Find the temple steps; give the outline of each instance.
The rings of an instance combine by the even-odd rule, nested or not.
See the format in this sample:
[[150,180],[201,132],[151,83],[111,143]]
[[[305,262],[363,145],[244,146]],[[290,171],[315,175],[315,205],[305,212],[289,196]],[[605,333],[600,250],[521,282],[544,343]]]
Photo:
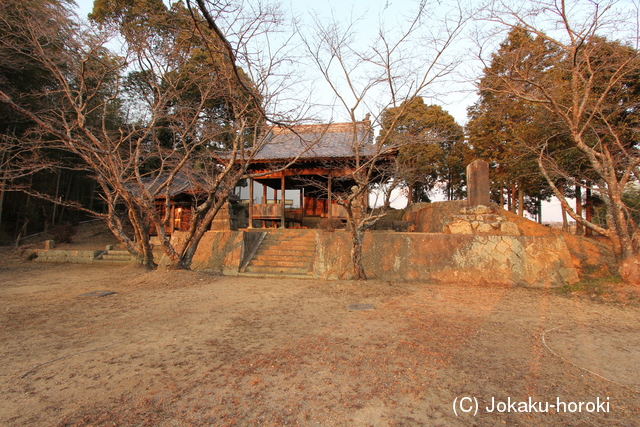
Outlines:
[[136,262],[136,260],[128,251],[124,250],[108,250],[97,257],[95,261],[104,264],[116,264],[114,265],[123,264],[128,264]]
[[313,260],[316,247],[315,230],[279,230],[268,232],[254,256],[245,269],[239,274],[248,275],[310,277],[312,273]]

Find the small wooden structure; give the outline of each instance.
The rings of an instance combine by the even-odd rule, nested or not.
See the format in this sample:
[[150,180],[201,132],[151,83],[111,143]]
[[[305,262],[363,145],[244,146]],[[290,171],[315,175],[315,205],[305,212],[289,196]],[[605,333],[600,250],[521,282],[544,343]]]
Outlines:
[[[203,184],[194,182],[195,178],[191,180],[187,173],[179,173],[174,178],[168,193],[169,199],[169,220],[164,227],[165,233],[170,236],[175,231],[187,231],[191,223],[193,212],[193,208],[196,204],[196,200],[202,192]],[[167,212],[166,194],[156,198],[155,202],[156,210],[162,219]],[[165,184],[163,180],[169,179],[165,176],[146,178],[146,184],[151,191],[155,187]],[[149,234],[153,236],[157,235],[157,229],[152,225],[149,230]]]
[[[254,227],[254,221],[260,221],[264,228],[268,223],[279,224],[283,228],[289,225],[301,224],[306,217],[346,219],[346,211],[343,206],[337,204],[333,194],[347,192],[354,185],[353,174],[358,159],[365,159],[371,156],[377,151],[373,141],[373,134],[368,116],[363,121],[357,122],[294,126],[290,128],[274,128],[269,134],[263,147],[255,156],[249,168],[254,177],[249,180],[249,228]],[[296,189],[300,191],[299,207],[293,209],[293,200],[284,196],[287,189]],[[254,180],[263,185],[262,204],[255,203]],[[271,173],[291,161],[298,156],[297,160],[284,170]],[[364,194],[363,206],[368,206],[368,194]],[[278,199],[278,189],[281,195]]]

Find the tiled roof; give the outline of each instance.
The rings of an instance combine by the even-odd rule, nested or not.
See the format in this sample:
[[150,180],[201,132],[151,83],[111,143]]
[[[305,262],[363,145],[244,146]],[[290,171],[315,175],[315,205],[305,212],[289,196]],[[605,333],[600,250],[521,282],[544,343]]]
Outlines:
[[291,128],[275,128],[267,135],[265,144],[255,156],[255,160],[285,160],[294,158],[299,155],[301,160],[318,159],[338,159],[353,158],[355,154],[354,148],[359,146],[359,154],[365,156],[374,154],[376,150],[373,140],[373,134],[369,121],[365,121],[353,123],[340,123],[292,126]]
[[[206,183],[200,178],[191,175],[183,171],[179,171],[175,176],[171,184],[169,191],[169,196],[171,197],[185,193],[196,193],[203,192],[206,187]],[[143,178],[143,183],[147,189],[147,191],[153,192],[157,191],[160,186],[165,183],[169,176],[168,174],[163,174],[156,177],[147,177]],[[160,193],[164,197],[164,191]]]

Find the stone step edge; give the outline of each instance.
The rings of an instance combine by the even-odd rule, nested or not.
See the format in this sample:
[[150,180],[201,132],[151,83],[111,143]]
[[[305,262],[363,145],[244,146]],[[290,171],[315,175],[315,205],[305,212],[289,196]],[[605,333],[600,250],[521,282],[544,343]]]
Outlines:
[[259,255],[271,256],[290,257],[312,257],[315,252],[313,251],[292,251],[273,249],[259,249],[254,256],[254,258]]
[[251,277],[282,277],[287,278],[308,279],[312,279],[313,277],[311,273],[303,274],[281,273],[258,273],[246,272],[242,272],[237,274],[240,276]]
[[296,261],[282,260],[264,260],[254,259],[247,267],[271,267],[278,268],[282,267],[303,268],[307,268],[311,267],[311,262]]
[[309,268],[285,267],[271,267],[251,266],[247,266],[244,272],[253,273],[262,273],[281,274],[285,273],[300,274],[309,274]]
[[307,248],[316,248],[316,243],[305,245],[295,243],[283,242],[274,243],[276,242],[263,242],[260,247],[286,247]]
[[264,241],[277,241],[298,242],[315,242],[316,240],[315,236],[310,237],[312,238],[303,237],[289,238],[290,237],[272,236],[269,235],[265,236]]

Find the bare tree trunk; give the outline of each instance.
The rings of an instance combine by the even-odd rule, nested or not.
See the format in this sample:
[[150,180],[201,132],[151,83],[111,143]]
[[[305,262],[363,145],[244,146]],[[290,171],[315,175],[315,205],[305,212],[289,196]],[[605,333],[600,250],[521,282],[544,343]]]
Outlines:
[[[154,261],[152,249],[148,238],[149,232],[149,228],[137,205],[128,204],[128,216],[134,231],[135,244],[128,244],[129,251],[137,258],[137,262],[149,269],[154,269],[158,266]],[[132,243],[131,242],[128,238],[128,243]],[[135,248],[133,252],[130,249]]]
[[29,221],[29,219],[26,219],[16,239],[15,244],[15,248],[16,250],[19,246],[21,239],[26,236],[27,232],[27,228]]
[[[576,202],[576,215],[582,217],[582,199],[581,188],[580,184],[575,186]],[[583,235],[584,233],[584,227],[580,222],[576,222],[576,235]]]
[[[565,207],[561,203],[562,222],[563,220],[562,230],[566,232],[568,232],[568,222],[567,213]],[[564,187],[559,187],[559,190],[563,199],[565,198],[565,192]]]
[[537,209],[538,213],[537,218],[539,224],[542,224],[542,201],[540,197],[538,197],[537,200]]
[[524,192],[522,187],[520,183],[518,186],[518,212],[519,216],[523,217],[524,215]]
[[[576,215],[575,212],[565,198],[563,189],[558,187],[554,181],[549,175],[542,160],[539,157],[538,164],[543,175],[552,189],[555,196],[560,202],[564,212],[569,213],[576,222],[581,221],[584,226],[602,235],[607,237],[611,240],[616,256],[620,256],[624,253],[621,249],[621,240],[618,235],[621,232],[617,228],[612,210],[610,207],[612,201],[605,201],[607,208],[607,227],[603,227],[593,222],[588,222],[584,219]],[[606,198],[606,193],[602,195]]]
[[351,254],[353,278],[357,280],[365,280],[366,276],[363,264],[363,251],[362,242],[364,233],[362,229],[362,216],[359,210],[358,198],[358,194],[353,194],[346,200],[344,206],[347,212],[347,220],[349,227],[352,242],[351,249]]
[[[591,188],[586,188],[586,204],[585,208],[586,212],[586,221],[591,223],[593,219],[593,200],[592,195]],[[585,232],[585,236],[589,237],[593,237],[593,231],[590,227],[586,227]]]
[[[63,194],[68,197],[69,197],[71,191],[73,180],[73,176],[69,176],[69,182],[67,187],[67,191]],[[65,210],[66,205],[62,205],[60,210],[59,217],[59,222],[64,218]],[[58,197],[63,197],[59,195]]]
[[[625,206],[621,196],[621,191],[611,191],[609,196],[612,200],[607,207],[610,212],[607,216],[609,228],[616,231],[615,233],[620,246],[619,250],[620,260],[623,261],[632,257],[635,253],[633,244],[633,240],[629,232],[629,224],[625,212],[622,207]],[[611,216],[611,222],[609,219]]]
[[[55,197],[54,195],[55,200],[59,200],[59,191],[61,176],[61,172],[58,168],[56,171],[56,184]],[[53,206],[52,215],[52,226],[56,226],[57,214],[58,204],[54,202]]]
[[351,257],[353,264],[353,273],[354,279],[359,280],[365,280],[366,276],[365,271],[363,265],[363,251],[362,242],[364,233],[352,226],[351,231],[352,246],[351,251]]

